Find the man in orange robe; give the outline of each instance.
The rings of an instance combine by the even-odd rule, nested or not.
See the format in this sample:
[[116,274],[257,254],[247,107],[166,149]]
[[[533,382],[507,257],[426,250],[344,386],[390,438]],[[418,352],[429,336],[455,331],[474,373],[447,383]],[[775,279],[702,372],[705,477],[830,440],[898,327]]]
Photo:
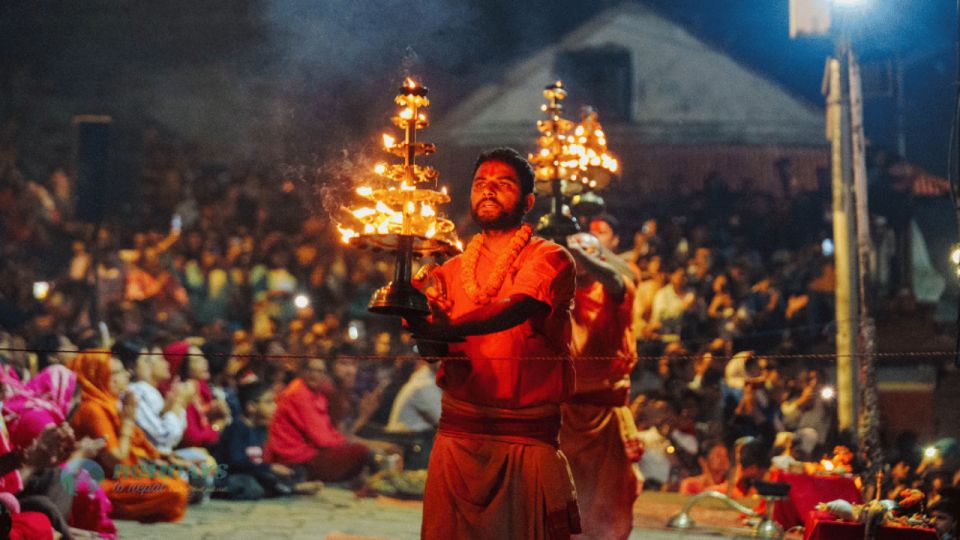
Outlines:
[[[630,387],[630,373],[636,361],[632,311],[635,289],[628,267],[613,253],[610,239],[601,234],[594,236],[583,233],[570,238],[567,244],[577,264],[577,285],[572,329],[574,360],[576,372],[576,393],[562,408],[561,448],[570,462],[576,486],[583,527],[583,537],[594,539],[627,539],[632,529],[633,505],[637,495],[637,480],[632,463],[639,460],[642,449],[637,438],[637,430],[627,404]],[[608,229],[612,226],[609,217],[591,222],[591,231],[600,220]]]
[[[579,531],[579,518],[568,464],[558,446],[560,404],[573,390],[573,372],[569,352],[570,309],[575,285],[573,258],[561,247],[544,239],[531,237],[532,229],[521,220],[533,205],[533,171],[525,159],[512,149],[498,149],[482,154],[476,163],[471,195],[471,215],[482,231],[462,255],[450,260],[433,274],[434,285],[426,290],[436,305],[431,320],[407,320],[425,357],[444,357],[436,379],[443,392],[439,431],[431,454],[424,500],[422,535],[423,539],[564,539]],[[463,343],[440,344],[429,340],[447,341],[463,338]]]

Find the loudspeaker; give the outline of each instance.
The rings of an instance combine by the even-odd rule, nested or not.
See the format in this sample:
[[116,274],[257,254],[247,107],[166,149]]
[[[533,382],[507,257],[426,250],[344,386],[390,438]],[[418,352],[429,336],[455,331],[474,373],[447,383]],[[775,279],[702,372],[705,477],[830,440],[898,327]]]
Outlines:
[[75,134],[74,159],[76,205],[75,212],[76,220],[92,223],[103,222],[109,189],[111,172],[110,159],[110,135],[112,120],[111,116],[97,115],[83,115],[73,117]]

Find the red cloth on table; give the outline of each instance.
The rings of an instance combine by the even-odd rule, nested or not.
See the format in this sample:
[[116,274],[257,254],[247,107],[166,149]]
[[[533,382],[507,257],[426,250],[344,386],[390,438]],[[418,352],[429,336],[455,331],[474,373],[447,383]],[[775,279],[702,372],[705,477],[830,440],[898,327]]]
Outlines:
[[321,448],[341,447],[348,444],[347,438],[336,429],[329,415],[327,396],[321,392],[313,392],[301,378],[291,382],[277,398],[277,408],[269,427],[268,441],[265,449],[267,462],[291,465],[305,463],[317,457]]
[[[808,512],[805,528],[804,540],[862,540],[864,536],[864,524],[858,523],[836,521],[830,513],[817,511]],[[877,540],[937,540],[936,532],[932,529],[905,528],[899,527],[881,527],[877,532]]]
[[821,476],[789,473],[777,470],[772,472],[770,476],[770,481],[789,483],[791,487],[788,498],[777,502],[774,509],[774,519],[786,529],[802,524],[809,512],[813,511],[818,503],[842,499],[854,504],[862,502],[861,494],[852,478],[840,476]]

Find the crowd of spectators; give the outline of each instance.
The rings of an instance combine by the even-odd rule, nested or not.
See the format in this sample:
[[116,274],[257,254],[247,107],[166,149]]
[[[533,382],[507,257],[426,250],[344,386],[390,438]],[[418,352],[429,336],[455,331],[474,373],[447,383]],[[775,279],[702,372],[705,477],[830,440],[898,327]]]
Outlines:
[[[143,478],[116,478],[116,472],[145,465],[180,468],[165,481],[167,497],[144,509],[101,485],[100,507],[83,515],[103,515],[99,523],[80,523],[78,507],[59,501],[3,506],[6,516],[38,510],[67,538],[86,529],[112,535],[107,514],[146,521],[177,519],[188,502],[202,502],[208,494],[246,499],[314,492],[318,481],[355,483],[366,473],[392,469],[401,455],[407,469],[423,469],[439,414],[439,390],[433,381],[436,366],[416,359],[414,344],[395,319],[369,315],[365,307],[371,295],[391,274],[389,259],[343,247],[323,212],[309,212],[303,202],[316,194],[304,183],[257,164],[205,170],[170,148],[148,140],[140,201],[122,222],[108,214],[96,225],[75,220],[71,176],[55,167],[44,183],[23,177],[11,148],[0,153],[0,354],[4,368],[4,416],[10,428],[21,419],[8,410],[6,397],[25,391],[57,413],[26,437],[11,436],[0,451],[20,452],[20,465],[39,470],[82,457],[100,464],[109,482],[142,482]],[[621,255],[636,274],[635,328],[640,359],[633,374],[632,405],[646,450],[639,466],[645,488],[694,492],[710,488],[741,494],[779,458],[817,461],[839,443],[852,445],[852,435],[839,432],[825,364],[780,357],[830,349],[834,278],[824,219],[830,201],[823,190],[801,193],[787,200],[752,192],[732,193],[713,178],[702,192],[689,195],[675,212],[666,207],[628,232],[610,214],[584,218],[584,226],[616,243],[634,233]],[[921,459],[918,442],[904,435],[892,459],[891,487],[922,484],[932,498],[957,480],[957,443],[946,441],[937,456]],[[67,401],[51,399],[53,392],[25,387],[60,373]],[[3,484],[1,491],[17,493],[17,484]],[[57,475],[83,475],[67,466]],[[207,474],[226,464],[228,475]],[[50,495],[34,485],[34,498]]]

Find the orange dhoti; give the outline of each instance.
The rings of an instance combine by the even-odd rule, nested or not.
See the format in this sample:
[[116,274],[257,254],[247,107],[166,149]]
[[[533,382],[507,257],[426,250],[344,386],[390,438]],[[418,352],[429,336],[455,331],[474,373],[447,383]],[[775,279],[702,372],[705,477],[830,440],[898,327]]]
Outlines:
[[135,478],[111,479],[102,480],[100,484],[112,504],[111,518],[124,520],[135,520],[146,523],[179,521],[185,513],[190,489],[188,483],[178,478],[167,478],[160,477],[140,479]]
[[570,403],[562,405],[562,425],[560,433],[560,447],[570,461],[582,520],[583,538],[598,539],[626,539],[632,530],[634,502],[637,496],[637,478],[624,446],[624,439],[633,435],[636,431],[630,410],[625,406],[616,407],[600,405]]
[[559,422],[559,406],[545,405],[514,409],[504,409],[478,406],[444,395],[441,422],[431,455],[425,492],[422,531],[424,540],[473,539],[566,539],[579,531],[579,518],[575,494],[568,464],[555,442]]

